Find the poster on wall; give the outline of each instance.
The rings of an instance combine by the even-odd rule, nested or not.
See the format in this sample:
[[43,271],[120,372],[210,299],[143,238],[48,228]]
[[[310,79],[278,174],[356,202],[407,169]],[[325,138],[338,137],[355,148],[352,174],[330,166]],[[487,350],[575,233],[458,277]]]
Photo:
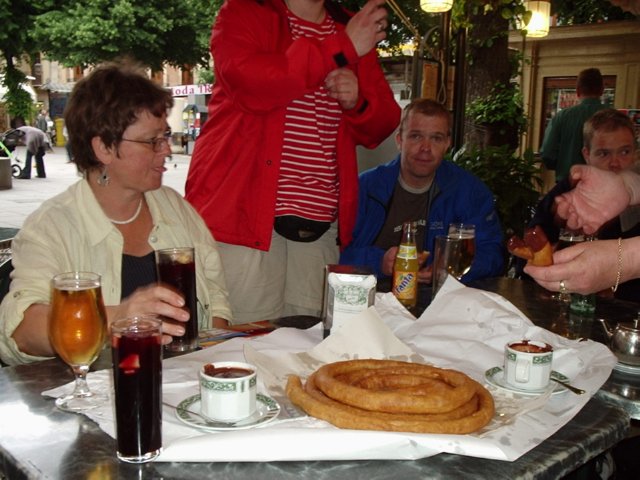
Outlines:
[[631,119],[634,125],[636,138],[638,140],[640,140],[640,109],[619,109],[628,115]]

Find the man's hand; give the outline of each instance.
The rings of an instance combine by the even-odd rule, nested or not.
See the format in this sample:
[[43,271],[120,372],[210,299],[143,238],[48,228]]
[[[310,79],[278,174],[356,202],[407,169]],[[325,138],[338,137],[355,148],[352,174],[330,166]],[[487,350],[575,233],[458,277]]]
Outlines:
[[393,276],[393,271],[394,265],[398,250],[398,247],[395,246],[388,249],[383,256],[381,268],[383,274],[389,276]]
[[[381,268],[383,275],[392,276],[395,262],[398,250],[395,246],[388,249],[383,256]],[[418,282],[423,283],[430,283],[432,278],[432,267],[430,266],[422,268],[418,271]],[[418,262],[420,266],[424,265],[429,256],[428,252],[424,251],[418,254]]]

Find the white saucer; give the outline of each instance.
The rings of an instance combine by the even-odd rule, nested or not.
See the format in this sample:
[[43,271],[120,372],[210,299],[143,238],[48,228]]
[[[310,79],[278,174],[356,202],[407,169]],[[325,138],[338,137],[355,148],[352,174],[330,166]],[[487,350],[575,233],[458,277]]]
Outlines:
[[176,415],[179,420],[188,425],[205,430],[214,431],[239,430],[252,428],[264,425],[276,419],[280,411],[280,407],[278,403],[270,397],[259,393],[256,396],[256,412],[250,417],[234,422],[218,422],[206,419],[199,414],[200,408],[200,394],[194,395],[187,398],[179,403],[176,409]]
[[[489,369],[485,373],[485,377],[488,383],[499,388],[523,395],[534,396],[540,395],[546,392],[546,389],[540,390],[523,390],[513,387],[505,382],[503,374],[503,367],[494,367]],[[571,380],[564,375],[556,371],[551,371],[551,377],[567,383]],[[568,390],[567,388],[560,384],[553,382],[555,386],[552,392],[552,395],[558,394]]]
[[636,366],[623,363],[619,362],[614,365],[613,370],[615,370],[624,373],[636,375],[640,374],[640,366]]

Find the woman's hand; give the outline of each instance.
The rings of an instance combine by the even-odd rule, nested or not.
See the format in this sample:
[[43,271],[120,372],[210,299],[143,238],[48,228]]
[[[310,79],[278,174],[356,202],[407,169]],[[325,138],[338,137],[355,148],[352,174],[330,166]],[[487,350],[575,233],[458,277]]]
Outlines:
[[377,43],[386,38],[387,19],[387,11],[382,6],[386,0],[369,0],[358,13],[351,18],[346,27],[346,32],[352,42],[357,54],[361,57],[365,55],[375,47]]
[[183,336],[186,330],[181,324],[190,318],[189,312],[183,309],[185,302],[183,297],[178,293],[164,286],[154,285],[138,289],[120,304],[116,306],[107,307],[107,314],[110,323],[116,319],[145,314],[159,315],[162,319],[163,345],[171,342],[173,336]]
[[212,324],[213,328],[229,329],[230,325],[229,321],[221,317],[212,317]]
[[353,71],[347,68],[339,68],[330,72],[325,79],[325,86],[330,97],[335,99],[344,110],[350,110],[356,106],[358,99],[358,81],[357,77]]
[[618,215],[629,205],[630,195],[622,176],[612,172],[601,170],[591,166],[583,165],[574,165],[570,173],[571,181],[576,185],[574,189],[556,197],[556,213],[562,218],[567,220],[567,226],[572,229],[583,229],[586,234],[594,234],[604,223]]
[[545,267],[525,266],[524,271],[543,287],[551,291],[561,291],[560,282],[562,281],[566,291],[584,294],[595,293],[613,286],[616,282],[617,268],[618,240],[607,240],[605,241],[582,242],[555,252],[553,265]]

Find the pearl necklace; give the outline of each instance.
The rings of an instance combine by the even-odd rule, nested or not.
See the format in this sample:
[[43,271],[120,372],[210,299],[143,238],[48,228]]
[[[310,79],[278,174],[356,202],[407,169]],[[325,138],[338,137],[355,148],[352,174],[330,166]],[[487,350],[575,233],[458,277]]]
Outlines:
[[107,217],[113,224],[122,225],[129,224],[136,220],[141,212],[143,201],[142,199],[141,199],[138,206],[136,211],[131,218],[128,219],[123,221],[114,220],[108,217]]

